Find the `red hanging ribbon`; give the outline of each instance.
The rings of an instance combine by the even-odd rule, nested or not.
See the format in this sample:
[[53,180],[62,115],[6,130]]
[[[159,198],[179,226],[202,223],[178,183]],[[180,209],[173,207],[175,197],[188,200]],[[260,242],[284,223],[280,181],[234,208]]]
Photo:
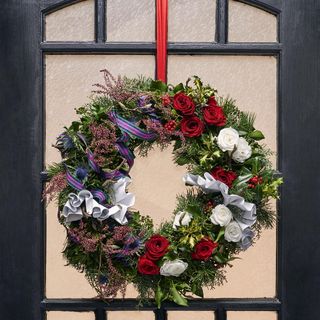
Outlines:
[[168,26],[167,28],[168,22],[168,0],[157,0],[156,5],[156,27],[157,33],[157,59],[156,63],[157,67],[157,79],[166,82],[167,58],[167,34]]

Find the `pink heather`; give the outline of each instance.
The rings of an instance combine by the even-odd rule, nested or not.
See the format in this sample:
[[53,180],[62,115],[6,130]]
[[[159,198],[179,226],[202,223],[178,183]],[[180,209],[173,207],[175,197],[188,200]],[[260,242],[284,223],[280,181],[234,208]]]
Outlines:
[[66,176],[64,172],[60,172],[52,177],[48,183],[47,183],[42,196],[44,200],[48,203],[52,201],[57,195],[59,193],[64,189],[67,187],[67,183]]

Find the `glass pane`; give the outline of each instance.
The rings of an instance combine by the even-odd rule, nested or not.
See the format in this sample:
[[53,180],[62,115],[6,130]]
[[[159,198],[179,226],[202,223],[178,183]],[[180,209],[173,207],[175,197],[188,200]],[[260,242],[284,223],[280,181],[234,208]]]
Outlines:
[[[223,96],[229,96],[237,101],[237,105],[243,110],[256,112],[256,127],[262,130],[265,134],[266,138],[265,142],[272,150],[277,151],[276,139],[277,127],[276,110],[277,88],[276,82],[277,76],[277,61],[275,57],[239,56],[168,56],[168,79],[170,83],[178,83],[186,80],[189,76],[196,75],[200,76],[205,83],[209,83],[218,89],[218,93]],[[233,268],[227,268],[227,276],[228,282],[212,291],[206,290],[205,297],[275,297],[276,269],[276,230],[265,230],[255,246],[240,255],[242,259],[233,261]]]
[[96,318],[95,317],[94,313],[84,312],[63,312],[49,311],[51,312],[47,312],[47,320],[93,320]]
[[154,320],[155,318],[154,312],[150,311],[109,311],[107,314],[107,319],[110,320]]
[[262,10],[246,4],[237,1],[231,0],[229,3],[229,27],[228,36],[230,42],[277,42],[277,20],[275,16],[269,13]]
[[194,319],[201,320],[213,320],[215,319],[214,312],[206,311],[191,311],[185,310],[187,311],[172,311],[168,312],[168,320],[182,320],[180,319],[187,320],[196,320]]
[[169,0],[168,19],[168,41],[173,42],[215,42],[215,31],[216,9],[216,0],[203,0],[199,1],[189,0]]
[[94,41],[94,0],[88,0],[86,1],[82,1],[73,5],[64,8],[47,15],[45,21],[45,25],[46,41]]
[[275,312],[266,312],[254,311],[256,312],[251,311],[249,312],[228,312],[227,315],[227,319],[230,320],[246,320],[250,319],[257,320],[277,320],[277,313]]
[[[51,163],[60,160],[59,153],[51,146],[55,139],[62,130],[64,125],[70,124],[76,117],[74,109],[88,102],[92,89],[92,84],[103,81],[102,75],[99,70],[106,68],[116,75],[120,74],[133,77],[138,74],[153,77],[155,68],[155,61],[154,56],[126,55],[47,55],[46,61],[46,163]],[[93,297],[97,294],[88,284],[83,274],[70,267],[66,267],[61,252],[63,248],[65,237],[65,233],[64,228],[57,222],[57,209],[54,205],[50,204],[47,209],[47,242],[46,291],[48,297],[65,298],[72,298]]]
[[151,0],[107,0],[107,41],[138,41],[151,42],[155,41],[155,1]]

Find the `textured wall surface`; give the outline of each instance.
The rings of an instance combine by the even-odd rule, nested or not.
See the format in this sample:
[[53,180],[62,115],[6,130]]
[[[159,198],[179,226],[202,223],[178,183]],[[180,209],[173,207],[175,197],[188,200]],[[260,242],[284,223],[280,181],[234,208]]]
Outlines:
[[155,2],[148,0],[107,0],[107,9],[106,13],[107,17],[107,41],[155,41]]
[[184,42],[182,41],[190,42],[194,41],[199,42],[214,42],[215,38],[216,3],[216,0],[202,0],[198,1],[190,0],[169,0],[168,21],[168,41],[173,42]]
[[81,1],[75,4],[54,12],[46,16],[45,25],[46,41],[94,41],[94,0],[87,0],[85,1]]
[[230,42],[277,42],[277,20],[275,16],[257,8],[238,2],[239,1],[229,0],[229,25],[228,36]]
[[189,312],[181,311],[169,311],[168,314],[168,320],[213,320],[215,319],[214,312],[206,311],[187,311]]

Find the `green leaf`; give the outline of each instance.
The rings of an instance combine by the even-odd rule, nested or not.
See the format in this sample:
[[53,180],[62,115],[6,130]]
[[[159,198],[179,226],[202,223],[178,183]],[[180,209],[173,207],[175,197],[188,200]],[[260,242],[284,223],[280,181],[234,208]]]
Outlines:
[[167,92],[168,88],[168,86],[163,82],[159,80],[155,80],[151,82],[150,89],[152,91],[154,91]]
[[174,87],[173,92],[176,93],[180,91],[183,91],[184,89],[184,87],[182,83],[180,83]]
[[203,290],[201,286],[197,286],[197,284],[193,283],[192,286],[191,290],[192,292],[193,293],[198,296],[202,298],[204,297],[204,295]]
[[201,216],[202,213],[200,208],[198,207],[200,206],[193,205],[189,205],[186,207],[186,211],[190,213],[195,216]]
[[163,291],[161,289],[160,285],[158,284],[155,294],[155,300],[158,308],[162,307],[161,306],[161,302],[163,301],[164,295]]
[[258,130],[256,130],[252,131],[250,134],[249,132],[249,137],[250,137],[256,140],[261,140],[265,138],[262,132]]
[[173,283],[170,289],[170,291],[173,301],[177,304],[183,306],[188,306],[188,303],[186,299],[179,293],[174,284]]

